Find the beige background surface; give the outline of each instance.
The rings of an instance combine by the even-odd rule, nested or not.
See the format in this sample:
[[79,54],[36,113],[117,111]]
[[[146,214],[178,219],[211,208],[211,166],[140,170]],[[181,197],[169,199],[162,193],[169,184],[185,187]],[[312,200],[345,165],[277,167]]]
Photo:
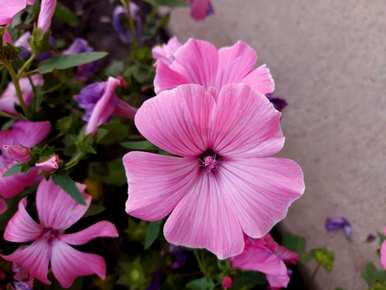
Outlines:
[[[267,63],[271,69],[277,84],[276,93],[286,97],[290,104],[284,113],[283,126],[288,140],[283,154],[298,161],[304,168],[307,188],[305,196],[291,209],[285,226],[292,231],[305,236],[309,247],[327,246],[336,252],[336,266],[332,274],[320,272],[317,278],[321,290],[328,290],[343,287],[347,290],[365,289],[365,285],[360,276],[360,271],[369,259],[375,259],[376,243],[365,243],[367,235],[382,230],[386,221],[386,0],[318,0],[214,0],[215,15],[200,23],[195,23],[189,18],[187,9],[178,9],[173,14],[171,26],[176,35],[185,40],[190,36],[211,40],[217,45],[228,45],[240,39],[246,41],[258,50],[260,63]],[[341,234],[327,234],[324,230],[324,221],[327,216],[345,215],[353,224],[354,238],[350,244]]]

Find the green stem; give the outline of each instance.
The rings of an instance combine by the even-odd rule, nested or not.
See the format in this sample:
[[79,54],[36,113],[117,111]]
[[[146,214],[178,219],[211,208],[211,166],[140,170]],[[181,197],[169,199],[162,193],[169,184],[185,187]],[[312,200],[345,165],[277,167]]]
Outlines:
[[319,270],[321,266],[319,265],[321,264],[318,264],[312,273],[311,277],[311,281],[313,285],[314,283],[314,281]]
[[132,36],[131,41],[131,45],[134,49],[135,48],[137,47],[136,34],[136,25],[132,15],[131,16],[131,11],[130,6],[131,0],[121,0],[121,2],[124,6],[127,12],[127,13],[129,24],[130,31]]
[[200,254],[197,250],[193,250],[195,257],[197,261],[199,267],[201,271],[205,276],[210,277],[209,273],[207,272],[203,263],[201,259]]
[[33,52],[29,59],[25,62],[19,70],[17,76],[20,79],[25,71],[27,71],[30,67],[35,58],[36,57],[34,53]]
[[0,117],[4,117],[14,119],[16,119],[16,117],[5,112],[0,111]]
[[67,170],[68,170],[77,165],[82,158],[83,156],[83,154],[78,152],[72,159],[65,164],[64,169]]

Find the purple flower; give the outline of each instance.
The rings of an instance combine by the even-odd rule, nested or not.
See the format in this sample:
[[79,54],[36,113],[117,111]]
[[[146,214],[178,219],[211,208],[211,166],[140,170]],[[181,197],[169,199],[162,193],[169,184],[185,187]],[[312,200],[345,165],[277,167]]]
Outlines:
[[[112,23],[115,30],[118,34],[120,39],[123,43],[130,44],[132,41],[133,36],[129,26],[127,25],[123,25],[122,22],[123,19],[127,18],[128,14],[127,10],[122,6],[116,6],[114,10],[113,15]],[[134,37],[138,38],[141,36],[143,28],[141,18],[139,14],[139,7],[134,3],[130,2],[130,17],[133,18],[136,30],[136,34]]]
[[330,217],[326,219],[325,223],[325,227],[326,231],[331,232],[336,231],[343,230],[344,233],[347,239],[351,239],[352,235],[352,227],[348,220],[344,217]]
[[174,270],[178,269],[182,267],[186,264],[188,257],[188,252],[185,248],[177,246],[170,245],[169,250],[173,258],[173,261],[171,267]]
[[286,106],[287,108],[288,103],[285,99],[278,96],[276,96],[272,94],[266,94],[267,97],[277,110],[281,112]]
[[89,85],[88,85],[82,89],[79,95],[75,96],[75,99],[78,103],[79,107],[80,107],[85,110],[85,112],[82,119],[87,122],[88,122],[91,116],[93,110],[95,106],[99,100],[102,96],[105,90],[106,82],[96,82]]

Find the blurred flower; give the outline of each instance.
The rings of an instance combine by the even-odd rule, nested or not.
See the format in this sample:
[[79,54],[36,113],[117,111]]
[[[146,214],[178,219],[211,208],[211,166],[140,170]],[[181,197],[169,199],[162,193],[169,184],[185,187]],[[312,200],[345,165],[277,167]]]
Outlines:
[[344,217],[330,217],[326,219],[325,223],[325,227],[326,231],[330,232],[334,231],[343,230],[344,233],[347,239],[351,239],[352,235],[352,227],[348,220]]
[[[130,9],[130,16],[133,20],[135,28],[135,34],[133,37],[129,22],[128,21],[128,12],[124,7],[120,5],[115,7],[113,14],[113,18],[112,23],[115,30],[117,32],[120,39],[123,43],[130,44],[135,36],[137,39],[141,36],[143,28],[142,21],[139,14],[139,7],[134,3],[130,1],[129,11]],[[122,20],[126,20],[126,25],[122,24]]]
[[266,97],[244,84],[233,84],[222,87],[218,95],[200,85],[182,85],[173,90],[165,91],[147,101],[139,108],[135,118],[135,124],[140,133],[152,143],[173,156],[167,156],[135,151],[127,153],[123,158],[128,184],[128,199],[126,203],[126,212],[134,217],[150,221],[160,220],[169,215],[163,230],[166,240],[173,244],[196,248],[204,248],[216,254],[220,260],[240,254],[244,248],[243,231],[249,236],[257,238],[266,235],[273,226],[285,217],[289,206],[304,193],[303,172],[297,163],[291,160],[270,157],[281,150],[284,144],[284,138],[280,126],[280,113],[271,105]]
[[46,33],[49,31],[51,25],[52,19],[56,10],[57,0],[42,0],[41,2],[39,15],[37,27]]
[[48,134],[50,130],[50,122],[45,122],[16,121],[11,129],[0,131],[0,145],[3,154],[0,155],[0,214],[6,210],[6,204],[4,199],[8,199],[17,195],[33,184],[38,180],[38,171],[36,168],[32,168],[26,172],[15,173],[10,176],[3,176],[12,166],[29,159],[29,149],[40,143]]
[[116,96],[115,90],[120,86],[124,86],[123,80],[110,76],[106,82],[96,82],[85,87],[81,90],[80,94],[74,97],[81,108],[86,110],[82,120],[87,121],[86,134],[92,134],[96,132],[98,127],[109,120],[112,115],[116,115],[127,118],[133,119],[136,112],[136,109]]
[[188,253],[186,249],[182,247],[170,245],[169,247],[169,251],[173,258],[173,261],[171,267],[174,270],[178,269],[182,267],[186,264],[188,257]]
[[[95,274],[104,280],[106,269],[104,258],[95,254],[84,253],[75,249],[70,245],[82,245],[97,237],[119,237],[114,225],[107,221],[101,221],[77,233],[68,234],[64,231],[77,222],[87,211],[91,202],[91,196],[82,193],[87,205],[82,205],[78,203],[51,180],[41,180],[36,197],[36,206],[40,223],[36,223],[26,211],[27,199],[23,198],[19,203],[18,210],[8,223],[4,233],[4,239],[10,242],[22,243],[33,242],[29,245],[18,249],[10,255],[1,255],[5,260],[13,262],[28,270],[31,276],[46,284],[50,283],[47,277],[49,264],[55,277],[63,288],[69,288],[77,277]],[[79,188],[83,193],[83,187],[79,184]]]
[[192,18],[198,21],[204,19],[208,16],[214,13],[214,10],[210,0],[188,0],[189,3],[191,8],[191,14]]
[[[65,55],[73,55],[82,53],[93,52],[94,50],[85,39],[81,38],[76,38],[70,46],[70,47],[66,49],[63,53]],[[85,81],[95,74],[95,73],[98,69],[98,62],[94,62],[82,65],[77,68],[76,78],[79,80]]]
[[219,50],[209,42],[195,39],[191,39],[174,51],[174,60],[170,62],[171,56],[166,63],[159,58],[156,64],[156,73],[154,81],[154,85],[156,93],[169,89],[175,88],[179,85],[192,83],[201,85],[219,92],[221,88],[227,84],[238,83],[243,83],[263,94],[273,93],[274,89],[274,82],[269,70],[264,64],[255,69],[256,59],[257,59],[255,50],[243,42],[239,41],[230,47],[224,47]]
[[24,9],[27,5],[27,1],[25,0],[0,0],[0,8],[1,6],[0,15],[0,26],[5,26],[11,24],[12,21],[14,16]]
[[267,94],[267,97],[269,100],[274,106],[278,111],[282,112],[284,108],[286,108],[288,106],[288,102],[285,99],[278,96],[276,96],[272,94]]
[[175,59],[174,55],[177,50],[181,45],[182,44],[178,41],[177,37],[172,37],[168,42],[167,44],[155,46],[152,50],[152,52],[153,58],[157,61],[161,61],[165,63],[166,64],[171,64]]
[[233,281],[231,277],[229,276],[224,276],[222,280],[222,286],[225,290],[226,289],[232,288]]
[[60,159],[58,155],[55,154],[50,157],[50,158],[46,160],[35,164],[35,167],[44,172],[49,173],[56,172],[54,171],[58,170],[62,161]]
[[147,290],[160,290],[161,288],[161,273],[159,270],[152,275],[152,279],[150,284]]
[[[16,92],[16,90],[14,85],[11,81],[0,97],[0,111],[3,111],[13,115],[18,114],[15,108],[15,106],[20,104]],[[23,97],[26,104],[29,105],[31,104],[34,95],[33,88],[29,79],[30,78],[22,78],[19,82]],[[40,74],[36,74],[30,77],[32,82],[35,87],[39,87],[43,86],[44,82],[43,78]]]
[[29,43],[29,40],[31,36],[31,33],[28,31],[24,33],[14,42],[14,46],[20,48],[21,48],[20,57],[23,59],[27,59],[31,54],[31,47]]
[[242,254],[235,257],[231,258],[232,267],[239,269],[250,271],[258,271],[266,274],[266,277],[271,287],[280,289],[287,286],[290,280],[288,270],[285,263],[295,264],[300,260],[297,254],[277,244],[270,235],[266,235],[264,238],[256,240],[248,238],[245,239],[245,248]]
[[[383,241],[380,252],[381,258],[381,263],[382,267],[386,270],[386,241]],[[384,229],[384,233],[386,236],[386,226]]]

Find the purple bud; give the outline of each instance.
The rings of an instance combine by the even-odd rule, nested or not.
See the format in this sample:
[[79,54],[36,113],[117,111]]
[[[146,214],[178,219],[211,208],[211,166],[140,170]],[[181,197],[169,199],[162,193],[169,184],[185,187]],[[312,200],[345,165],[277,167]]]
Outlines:
[[334,231],[343,230],[344,233],[347,239],[351,239],[352,235],[352,227],[348,220],[344,217],[330,217],[326,219],[325,223],[325,227],[326,231],[330,232]]
[[[114,10],[113,15],[112,23],[115,30],[117,32],[120,39],[123,43],[130,44],[132,40],[133,36],[128,23],[125,25],[122,24],[122,20],[127,19],[128,13],[126,9],[122,6],[116,6]],[[136,4],[131,2],[130,5],[130,16],[134,21],[135,27],[135,31],[136,35],[133,37],[139,37],[142,33],[142,22],[139,13],[139,8]]]

